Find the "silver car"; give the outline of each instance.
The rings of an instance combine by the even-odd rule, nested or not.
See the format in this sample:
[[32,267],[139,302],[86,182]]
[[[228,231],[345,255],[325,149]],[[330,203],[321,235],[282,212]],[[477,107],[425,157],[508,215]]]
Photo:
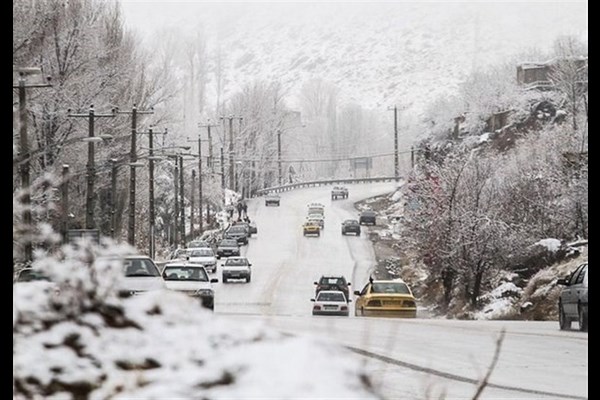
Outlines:
[[203,307],[214,310],[214,291],[211,283],[217,283],[219,279],[213,278],[210,280],[205,269],[202,265],[184,262],[173,262],[166,264],[162,273],[166,284],[167,289],[180,291],[188,295],[199,299]]
[[571,275],[564,279],[559,279],[556,283],[565,286],[562,290],[559,299],[558,309],[559,315],[559,325],[561,330],[570,329],[572,321],[577,320],[579,323],[579,329],[586,332],[588,328],[588,263],[586,262],[577,267],[577,268]]
[[348,316],[349,314],[348,304],[352,300],[347,299],[342,291],[330,290],[323,290],[318,292],[316,298],[310,300],[315,303],[313,306],[312,315],[331,315]]

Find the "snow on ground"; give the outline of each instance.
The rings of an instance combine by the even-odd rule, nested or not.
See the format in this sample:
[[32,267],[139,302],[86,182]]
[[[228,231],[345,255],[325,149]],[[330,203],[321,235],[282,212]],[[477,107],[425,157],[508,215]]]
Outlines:
[[[231,399],[256,398],[345,398],[375,399],[382,398],[370,386],[360,361],[345,349],[331,342],[307,336],[287,336],[267,327],[263,322],[245,322],[241,324],[232,317],[218,316],[200,306],[198,301],[180,293],[169,291],[155,291],[125,299],[118,299],[115,293],[107,293],[104,285],[89,292],[91,277],[100,272],[109,276],[99,279],[101,283],[111,282],[116,271],[108,269],[101,270],[71,259],[63,262],[50,259],[40,264],[53,272],[61,291],[57,298],[53,290],[39,290],[38,284],[20,283],[14,289],[13,372],[15,399],[81,396],[92,399],[106,399],[224,398]],[[83,251],[72,254],[78,257],[85,255]],[[75,266],[80,268],[79,274],[73,274]],[[61,276],[59,270],[68,271]]]
[[515,303],[520,297],[523,291],[523,290],[511,282],[504,282],[490,292],[482,296],[480,300],[488,303],[479,311],[474,314],[475,319],[497,319],[507,315],[513,311]]
[[561,245],[561,244],[560,240],[552,238],[547,238],[539,241],[534,244],[535,245],[539,245],[545,247],[551,252],[555,253],[556,252],[560,249]]

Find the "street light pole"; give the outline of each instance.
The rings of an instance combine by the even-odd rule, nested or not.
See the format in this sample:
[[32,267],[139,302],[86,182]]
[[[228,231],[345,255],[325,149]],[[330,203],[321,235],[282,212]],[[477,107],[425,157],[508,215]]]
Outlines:
[[175,198],[174,217],[173,225],[174,227],[174,244],[177,246],[179,242],[178,237],[178,226],[179,208],[178,191],[178,187],[179,171],[177,162],[177,158],[175,157],[174,177],[175,193],[174,200]]
[[111,234],[111,238],[115,239],[116,227],[116,202],[117,180],[117,159],[111,159],[111,196],[110,200],[111,212],[111,228],[110,230]]
[[[27,231],[31,231],[31,224],[32,220],[31,213],[30,174],[29,153],[29,149],[27,133],[27,123],[26,88],[45,87],[50,87],[50,84],[36,84],[26,85],[25,73],[41,73],[41,69],[33,68],[20,70],[17,85],[12,87],[18,89],[19,107],[19,127],[20,161],[23,161],[20,168],[21,187],[23,191],[22,201],[23,205],[22,221]],[[26,238],[24,245],[24,256],[26,260],[32,260],[33,247],[30,238]],[[47,81],[51,81],[48,76]]]
[[224,161],[224,152],[222,146],[220,149],[221,173],[221,183],[223,190],[225,187],[225,180]]
[[116,117],[116,109],[112,109],[111,114],[95,114],[94,107],[92,104],[87,114],[72,114],[70,108],[68,111],[68,117],[73,117],[88,118],[88,158],[86,168],[86,176],[87,180],[86,189],[86,229],[95,229],[94,212],[94,206],[95,194],[94,190],[95,178],[95,156],[94,139],[95,119],[103,117]]
[[120,114],[131,114],[132,118],[131,133],[130,165],[130,189],[128,223],[128,243],[133,246],[135,246],[135,218],[136,196],[136,170],[135,164],[137,160],[137,145],[136,141],[137,131],[137,114],[154,114],[153,108],[146,111],[138,110],[136,104],[133,104],[132,112],[118,111],[116,112]]

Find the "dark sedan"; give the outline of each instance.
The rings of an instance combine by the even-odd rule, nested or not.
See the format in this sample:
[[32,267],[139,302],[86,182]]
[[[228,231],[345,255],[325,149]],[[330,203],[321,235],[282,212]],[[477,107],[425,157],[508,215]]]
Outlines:
[[240,256],[240,249],[237,240],[231,239],[223,239],[218,245],[216,254],[217,258],[235,256]]
[[367,224],[376,225],[376,215],[375,211],[369,210],[365,210],[360,213],[359,219],[359,223],[360,225]]
[[249,233],[247,227],[240,225],[233,225],[225,232],[224,237],[226,239],[233,239],[237,240],[237,243],[239,244],[248,245],[248,237]]
[[346,235],[349,233],[353,233],[360,237],[361,232],[361,229],[359,221],[351,219],[348,220],[344,221],[342,224],[341,231],[342,235]]

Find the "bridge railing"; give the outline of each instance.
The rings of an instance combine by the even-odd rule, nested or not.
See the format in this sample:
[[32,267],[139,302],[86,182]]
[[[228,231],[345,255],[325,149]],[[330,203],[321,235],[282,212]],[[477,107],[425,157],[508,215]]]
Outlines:
[[278,193],[300,188],[324,186],[329,185],[362,183],[385,182],[401,181],[402,177],[387,176],[385,177],[355,178],[342,178],[321,180],[307,181],[266,188],[257,190],[252,197],[257,197],[272,193]]

